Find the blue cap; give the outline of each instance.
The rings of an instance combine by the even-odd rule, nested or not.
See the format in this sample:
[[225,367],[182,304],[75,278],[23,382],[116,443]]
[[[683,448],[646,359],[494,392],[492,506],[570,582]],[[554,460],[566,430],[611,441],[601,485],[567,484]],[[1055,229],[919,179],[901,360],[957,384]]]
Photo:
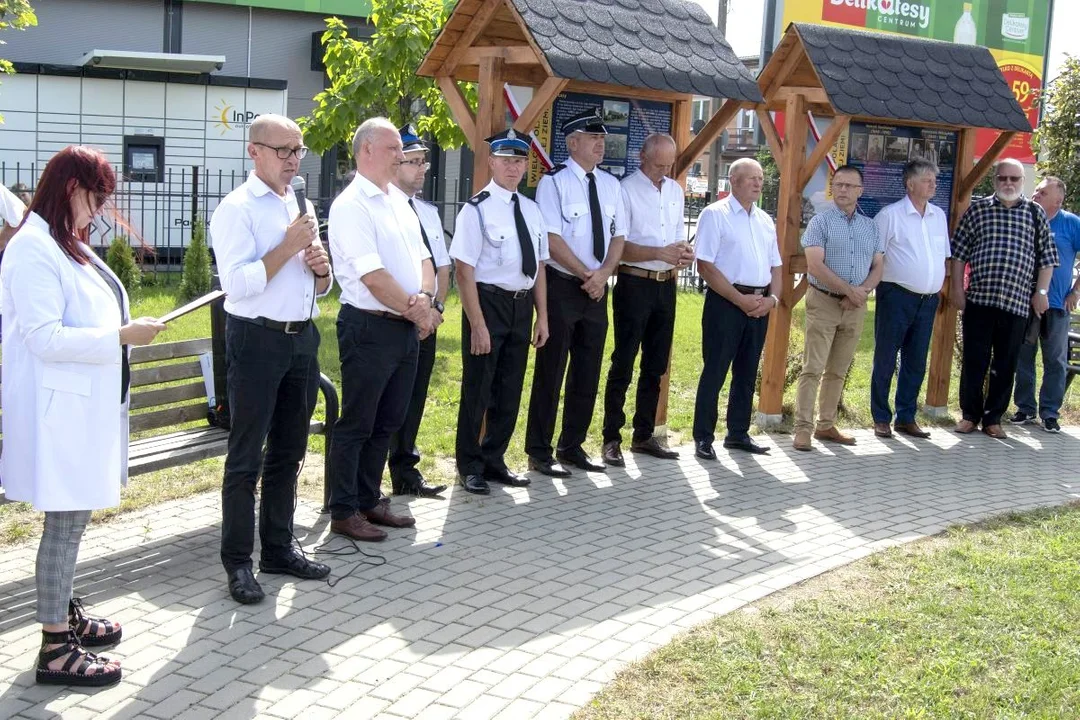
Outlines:
[[408,152],[422,150],[427,150],[427,146],[419,137],[415,126],[410,123],[398,129],[403,145],[403,152]]
[[491,156],[510,157],[528,157],[530,146],[527,140],[511,128],[505,131],[492,136],[485,140],[490,146],[490,152]]
[[600,107],[593,107],[566,120],[560,128],[565,136],[575,132],[606,135],[609,132],[603,123],[602,111]]

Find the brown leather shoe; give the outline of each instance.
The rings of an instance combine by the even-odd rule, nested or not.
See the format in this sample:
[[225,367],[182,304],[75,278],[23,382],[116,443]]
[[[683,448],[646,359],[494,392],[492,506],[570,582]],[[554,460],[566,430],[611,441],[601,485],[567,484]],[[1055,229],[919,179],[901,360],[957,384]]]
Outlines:
[[856,438],[844,434],[834,426],[825,430],[817,430],[813,435],[814,439],[827,442],[834,442],[843,445],[856,445]]
[[1001,439],[1003,440],[1008,438],[1007,434],[1003,429],[1000,424],[993,424],[983,428],[983,432],[989,436],[996,439]]
[[331,532],[342,535],[356,540],[370,542],[378,542],[386,539],[387,533],[374,526],[362,516],[357,514],[343,520],[331,520],[330,527]]
[[793,449],[801,451],[810,451],[812,448],[811,433],[809,430],[801,429],[800,430],[796,430],[793,439]]
[[620,442],[616,440],[603,443],[601,456],[604,463],[609,466],[624,467],[625,461],[621,451]]
[[918,424],[919,423],[913,421],[909,423],[895,423],[894,428],[899,432],[909,436],[922,439],[926,439],[931,437],[931,433],[922,429]]
[[954,429],[955,432],[961,434],[968,434],[974,431],[977,427],[976,423],[967,419],[963,419],[959,422],[958,422]]
[[883,438],[893,438],[893,433],[888,423],[874,423],[873,430],[876,437]]
[[391,512],[389,504],[378,503],[373,509],[360,511],[360,514],[373,524],[396,528],[406,528],[415,526],[415,518],[409,516],[395,515]]

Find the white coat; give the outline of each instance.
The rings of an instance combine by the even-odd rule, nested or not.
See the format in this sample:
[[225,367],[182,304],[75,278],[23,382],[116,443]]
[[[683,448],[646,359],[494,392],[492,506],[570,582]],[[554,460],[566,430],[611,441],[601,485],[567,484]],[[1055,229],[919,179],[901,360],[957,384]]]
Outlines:
[[[54,240],[44,219],[32,212],[6,248],[0,272],[2,283],[2,370],[3,446],[0,475],[8,499],[28,502],[41,511],[93,510],[118,505],[121,484],[127,481],[128,407],[120,402],[123,351],[119,341],[119,328],[129,319],[128,298],[124,292],[122,313],[115,295],[93,267],[72,261]],[[81,248],[90,260],[112,274],[85,244]]]

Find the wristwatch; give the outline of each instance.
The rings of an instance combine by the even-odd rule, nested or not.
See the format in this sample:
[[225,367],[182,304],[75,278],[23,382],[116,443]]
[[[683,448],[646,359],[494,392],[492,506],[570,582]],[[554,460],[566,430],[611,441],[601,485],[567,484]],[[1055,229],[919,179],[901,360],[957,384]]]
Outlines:
[[1047,289],[1038,288],[1038,294],[1044,296],[1046,296],[1048,293]]
[[770,294],[769,297],[774,300],[774,307],[778,307],[779,305],[779,298],[774,294]]
[[431,308],[435,306],[435,300],[433,294],[424,290],[420,290],[418,294],[428,297],[431,304]]
[[444,314],[445,304],[439,300],[435,299],[432,303],[432,307],[441,314]]

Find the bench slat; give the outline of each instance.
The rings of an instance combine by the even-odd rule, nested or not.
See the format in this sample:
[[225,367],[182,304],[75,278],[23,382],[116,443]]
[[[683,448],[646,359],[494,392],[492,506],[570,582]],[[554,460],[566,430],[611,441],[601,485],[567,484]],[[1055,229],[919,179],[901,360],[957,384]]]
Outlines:
[[154,406],[165,405],[183,401],[206,397],[205,383],[199,382],[159,389],[132,393],[130,406],[132,410],[136,410]]
[[138,432],[176,425],[197,420],[205,420],[208,410],[206,403],[195,404],[132,415],[130,419],[130,432]]
[[151,368],[135,369],[131,371],[131,387],[138,387],[146,385],[202,377],[202,370],[199,361],[193,361],[159,366]]
[[196,356],[211,351],[212,341],[208,338],[197,339],[133,347],[130,354],[130,363],[133,365],[157,361]]

